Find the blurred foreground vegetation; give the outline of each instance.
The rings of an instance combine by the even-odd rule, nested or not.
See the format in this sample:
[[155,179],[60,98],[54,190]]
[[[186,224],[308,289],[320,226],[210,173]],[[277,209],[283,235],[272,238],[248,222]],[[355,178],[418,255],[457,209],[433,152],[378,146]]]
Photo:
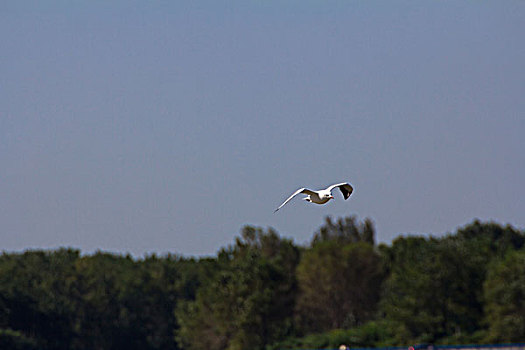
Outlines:
[[398,237],[389,245],[375,244],[375,231],[371,221],[358,222],[353,216],[334,220],[327,218],[308,246],[300,246],[270,230],[246,226],[231,246],[221,249],[215,257],[194,259],[171,255],[159,257],[154,255],[139,259],[101,252],[83,257],[78,250],[32,251],[21,253],[3,253],[0,257],[0,349],[253,349],[334,348],[342,344],[355,347],[389,346],[422,343],[450,344],[471,343],[525,342],[525,233],[512,227],[475,221],[451,234],[438,238],[419,236]]

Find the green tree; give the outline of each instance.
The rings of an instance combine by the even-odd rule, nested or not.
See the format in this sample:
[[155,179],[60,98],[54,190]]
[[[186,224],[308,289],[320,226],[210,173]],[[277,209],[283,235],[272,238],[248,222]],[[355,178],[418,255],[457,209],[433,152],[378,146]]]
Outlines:
[[382,310],[391,324],[397,325],[393,333],[398,336],[397,341],[428,342],[434,342],[443,337],[464,332],[470,333],[476,329],[478,319],[480,315],[475,289],[472,285],[472,276],[476,274],[477,266],[469,260],[469,252],[464,250],[454,242],[447,240],[427,239],[419,237],[396,238],[392,247],[393,262],[391,266],[391,274],[385,285],[385,291],[382,301]]
[[488,340],[494,342],[525,342],[525,249],[518,251],[512,251],[507,254],[505,258],[493,264],[489,269],[487,278],[484,284],[484,296],[486,303],[486,319],[489,325]]
[[78,250],[61,249],[56,251],[29,251],[21,254],[17,253],[0,255],[0,320],[1,342],[35,347],[41,349],[178,349],[172,332],[178,327],[174,313],[177,302],[194,299],[202,274],[199,267],[207,264],[208,259],[194,260],[168,256],[160,258],[153,256],[137,261],[128,256],[124,257],[103,252],[81,258]]
[[213,276],[200,287],[195,302],[181,304],[177,312],[178,319],[181,325],[176,337],[184,347],[190,349],[244,349],[248,348],[259,349],[287,335],[291,327],[296,287],[294,271],[299,259],[299,251],[289,240],[281,239],[272,229],[265,232],[261,228],[244,227],[241,238],[237,238],[234,246],[220,252],[217,261],[219,268]]
[[83,257],[76,262],[77,279],[75,285],[80,298],[77,313],[78,317],[74,326],[78,336],[75,343],[75,349],[113,349],[130,345],[145,346],[140,336],[140,330],[133,334],[128,327],[130,315],[123,310],[120,298],[121,293],[125,293],[126,283],[134,276],[135,268],[134,262],[129,256],[124,258],[113,254],[99,252],[91,256]]
[[516,229],[509,225],[503,226],[493,222],[489,222],[483,223],[478,220],[474,220],[471,224],[459,229],[455,235],[449,235],[449,237],[462,241],[465,246],[473,253],[484,257],[485,264],[489,262],[492,258],[496,257],[503,258],[509,250],[518,250],[525,245],[525,232]]
[[357,218],[354,216],[339,218],[334,222],[331,217],[325,217],[325,222],[315,234],[312,240],[312,245],[327,241],[336,241],[342,245],[350,243],[365,242],[374,245],[375,243],[375,231],[373,223],[368,217],[361,223],[357,222]]
[[19,350],[36,350],[39,348],[37,344],[36,340],[26,337],[23,333],[9,329],[0,329],[0,349]]
[[[164,257],[150,256],[140,259],[100,252],[81,257],[79,251],[70,249],[0,254],[0,348],[28,349],[201,349],[287,348],[291,346],[334,346],[341,342],[355,346],[405,344],[409,342],[471,343],[483,340],[494,341],[524,341],[524,255],[525,233],[508,226],[476,221],[442,238],[400,237],[390,245],[374,246],[374,228],[369,218],[360,224],[354,217],[334,219],[328,218],[315,234],[309,247],[298,248],[290,240],[279,237],[276,232],[247,226],[231,246],[221,250],[215,258],[187,259],[170,255]],[[375,311],[382,290],[379,312]]]
[[69,349],[76,334],[70,326],[75,316],[75,292],[71,285],[74,278],[74,265],[79,257],[79,252],[75,250],[61,249],[54,252],[30,251],[20,254],[1,254],[0,259],[0,309],[4,309],[0,317],[0,328],[11,329],[29,342],[36,344],[42,349]]
[[151,255],[133,265],[132,273],[127,274],[125,279],[122,283],[118,295],[118,302],[120,306],[119,317],[119,329],[127,331],[126,338],[132,340],[132,345],[128,344],[127,348],[133,347],[144,349],[176,349],[177,345],[172,332],[178,327],[174,313],[177,303],[186,299],[194,299],[196,287],[199,281],[197,269],[197,262],[170,255],[161,258]]
[[305,332],[322,331],[336,328],[357,326],[362,324],[373,317],[380,297],[381,285],[384,276],[380,256],[371,244],[361,242],[344,244],[343,247],[338,239],[317,243],[311,248],[304,252],[300,263],[297,269],[297,277],[300,291],[298,297],[296,310],[299,323]]
[[462,228],[454,235],[450,234],[440,239],[416,237],[401,237],[393,241],[392,247],[383,250],[386,263],[391,273],[386,283],[381,309],[390,324],[397,325],[393,333],[398,336],[397,341],[427,342],[444,341],[447,337],[456,342],[469,341],[474,333],[482,329],[483,309],[483,282],[486,276],[488,263],[494,258],[504,255],[506,251],[513,250],[523,245],[524,235],[508,226],[504,227],[493,223],[474,222]]

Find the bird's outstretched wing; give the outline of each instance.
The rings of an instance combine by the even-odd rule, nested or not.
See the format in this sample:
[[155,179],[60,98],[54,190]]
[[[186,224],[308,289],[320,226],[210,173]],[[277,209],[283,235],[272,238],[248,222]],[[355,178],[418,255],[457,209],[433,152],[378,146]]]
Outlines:
[[288,202],[297,195],[301,193],[302,193],[310,195],[314,195],[315,193],[315,192],[305,188],[300,188],[289,197],[276,209],[273,211],[275,212],[279,210],[281,208]]
[[348,183],[338,183],[340,184],[335,184],[328,187],[327,189],[330,191],[337,187],[339,188],[343,195],[345,200],[349,198],[353,191],[353,187]]

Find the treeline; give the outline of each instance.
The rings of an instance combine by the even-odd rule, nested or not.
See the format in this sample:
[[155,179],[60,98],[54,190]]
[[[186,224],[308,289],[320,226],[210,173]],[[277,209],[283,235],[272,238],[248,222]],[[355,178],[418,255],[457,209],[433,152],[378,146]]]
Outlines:
[[170,255],[160,257],[153,255],[140,259],[101,252],[83,257],[78,250],[32,251],[21,253],[3,253],[0,257],[0,349],[231,349],[283,349],[336,347],[342,344],[355,347],[391,346],[424,343],[472,343],[525,342],[525,233],[510,226],[475,221],[451,234],[438,238],[418,236],[398,237],[390,245],[376,244],[374,226],[369,219],[359,222],[352,216],[335,220],[328,218],[307,246],[299,246],[271,230],[246,226],[231,246],[221,249],[214,258],[191,259]]

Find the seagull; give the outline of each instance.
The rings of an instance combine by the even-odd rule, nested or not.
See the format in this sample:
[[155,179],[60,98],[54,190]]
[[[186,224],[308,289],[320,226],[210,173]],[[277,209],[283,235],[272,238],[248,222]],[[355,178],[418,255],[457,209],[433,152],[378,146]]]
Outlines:
[[316,191],[310,190],[306,188],[300,188],[284,201],[274,212],[276,212],[280,209],[293,198],[298,194],[302,193],[308,196],[302,199],[308,202],[319,204],[323,204],[327,203],[330,199],[334,199],[331,193],[334,188],[339,188],[343,195],[345,200],[348,199],[353,191],[353,187],[348,183],[339,183],[330,186],[325,189]]

